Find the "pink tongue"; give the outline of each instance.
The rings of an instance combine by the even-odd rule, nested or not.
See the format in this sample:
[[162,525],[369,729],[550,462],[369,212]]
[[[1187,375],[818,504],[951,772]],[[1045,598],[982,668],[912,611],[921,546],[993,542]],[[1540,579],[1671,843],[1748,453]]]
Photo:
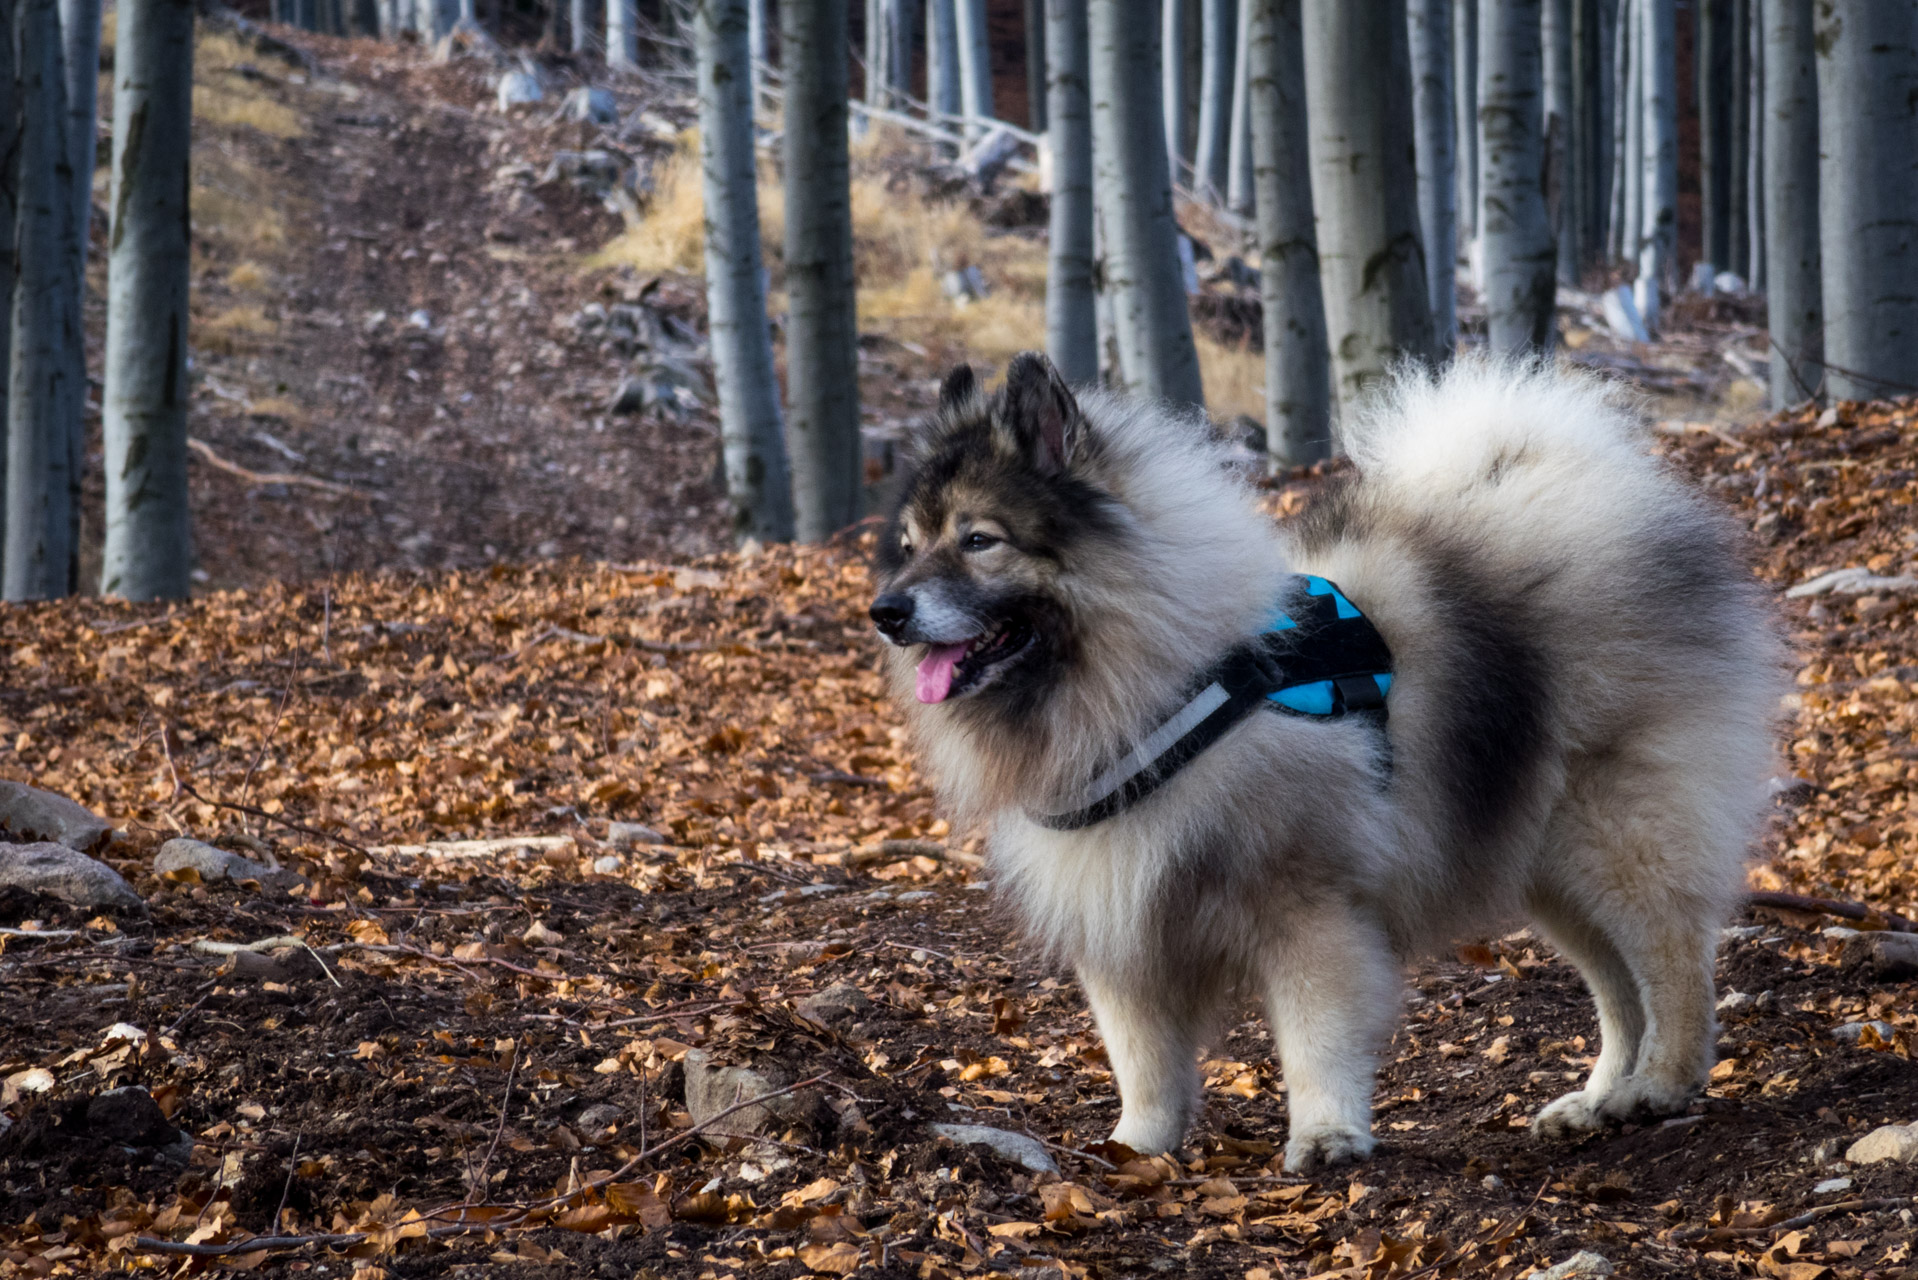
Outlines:
[[967,651],[968,643],[932,645],[917,669],[916,696],[921,703],[934,704],[943,701],[949,694],[956,665]]

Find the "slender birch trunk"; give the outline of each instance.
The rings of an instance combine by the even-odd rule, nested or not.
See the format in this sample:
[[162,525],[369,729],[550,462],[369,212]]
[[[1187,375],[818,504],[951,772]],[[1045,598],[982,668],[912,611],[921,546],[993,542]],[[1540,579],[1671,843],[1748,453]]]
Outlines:
[[70,206],[74,186],[57,0],[15,0],[17,90],[21,122],[17,163],[16,280],[13,300],[4,563],[0,591],[7,600],[56,599],[75,588],[74,504],[74,447],[84,388],[83,339],[72,280],[78,252]]
[[1094,274],[1093,215],[1093,147],[1089,89],[1087,0],[1046,0],[1048,78],[1048,139],[1053,159],[1053,185],[1050,208],[1046,305],[1048,354],[1068,384],[1092,384],[1100,378]]
[[78,252],[77,264],[83,274],[88,249],[93,179],[97,164],[97,96],[100,67],[101,17],[100,0],[61,0],[60,6],[66,77],[69,137],[72,153],[73,193],[69,200]]
[[1819,123],[1812,6],[1803,0],[1763,0],[1766,78],[1765,222],[1768,230],[1768,325],[1773,346],[1770,365],[1771,405],[1778,409],[1813,398],[1821,382],[1824,336],[1819,225]]
[[1168,170],[1176,187],[1182,180],[1186,166],[1184,105],[1187,97],[1186,75],[1187,61],[1184,52],[1186,11],[1190,0],[1162,0],[1161,10],[1162,26],[1162,94]]
[[1541,0],[1483,0],[1481,7],[1480,151],[1482,168],[1480,221],[1485,269],[1485,302],[1490,350],[1500,354],[1542,349],[1550,344],[1554,316],[1556,252],[1543,195],[1541,121]]
[[1821,238],[1827,386],[1833,399],[1860,399],[1908,392],[1918,386],[1918,118],[1911,106],[1918,98],[1918,0],[1823,0],[1814,12],[1821,148],[1819,225]]
[[966,118],[965,136],[970,143],[984,136],[995,116],[986,0],[954,0],[957,37],[961,108]]
[[1252,216],[1254,201],[1254,161],[1252,152],[1249,53],[1252,0],[1241,0],[1238,4],[1230,133],[1226,206],[1229,212],[1244,217]]
[[1752,290],[1762,292],[1767,288],[1767,229],[1765,209],[1763,156],[1766,144],[1764,100],[1765,69],[1762,0],[1749,0],[1749,19],[1747,33],[1750,73],[1747,96],[1749,110],[1746,205],[1749,211],[1750,249],[1746,274]]
[[1423,253],[1417,229],[1406,18],[1403,0],[1306,0],[1302,8],[1311,164],[1328,342],[1333,355],[1340,413],[1348,411],[1399,356],[1428,359],[1434,354]]
[[12,321],[16,276],[15,237],[17,206],[17,161],[21,124],[15,72],[16,25],[12,8],[19,0],[0,2],[0,579],[3,579],[7,486],[7,432],[10,419],[9,390],[12,343]]
[[1578,241],[1577,271],[1581,274],[1601,256],[1603,240],[1603,208],[1601,176],[1606,151],[1600,87],[1604,81],[1600,12],[1600,0],[1572,0],[1573,86],[1574,147],[1572,161],[1572,186]]
[[1228,183],[1232,89],[1235,64],[1236,0],[1197,0],[1201,7],[1201,40],[1202,56],[1198,123],[1194,154],[1194,193],[1201,199],[1216,203],[1223,199]]
[[1115,331],[1124,379],[1130,390],[1179,405],[1204,407],[1202,380],[1192,335],[1164,146],[1162,109],[1159,100],[1159,27],[1154,0],[1089,0],[1089,33],[1095,197],[1106,234],[1104,282],[1113,299]]
[[761,103],[762,69],[770,64],[769,11],[770,0],[748,0],[748,44],[751,63],[751,96],[749,100],[753,114],[756,116]]
[[1731,118],[1731,0],[1696,0],[1696,76],[1700,147],[1700,186],[1703,258],[1716,271],[1730,268],[1730,244]]
[[790,541],[794,533],[792,488],[782,429],[778,384],[766,304],[759,229],[750,75],[749,0],[699,0],[695,12],[698,99],[705,224],[704,254],[710,334],[720,412],[723,463],[735,540]]
[[114,77],[114,143],[103,427],[105,448],[106,524],[101,592],[134,600],[185,598],[190,590],[192,554],[187,465],[189,206],[194,0],[119,0]]
[[1575,288],[1579,278],[1579,247],[1577,207],[1572,178],[1578,141],[1574,124],[1572,84],[1573,55],[1572,34],[1573,0],[1544,0],[1542,7],[1542,68],[1544,96],[1543,172],[1548,221],[1555,241],[1557,280]]
[[1635,301],[1648,331],[1655,332],[1659,322],[1662,289],[1673,266],[1676,232],[1677,163],[1676,108],[1676,0],[1643,0],[1644,119],[1642,193],[1644,201]]
[[1750,118],[1745,97],[1749,83],[1749,47],[1744,37],[1750,18],[1750,0],[1730,0],[1728,38],[1731,49],[1731,77],[1726,89],[1726,108],[1729,118],[1729,141],[1727,201],[1727,257],[1720,268],[1743,274],[1750,251],[1749,208],[1746,201],[1748,176]]
[[[1455,207],[1457,222],[1456,265],[1466,265],[1475,260],[1473,245],[1477,238],[1478,174],[1477,116],[1478,38],[1478,0],[1452,0],[1453,37],[1454,139],[1456,147],[1456,178]],[[1435,251],[1428,244],[1428,256]]]
[[1441,360],[1452,354],[1456,339],[1456,262],[1457,254],[1456,165],[1453,146],[1452,0],[1408,0],[1408,35],[1413,74],[1413,94],[1419,213],[1435,339]]
[[1313,209],[1300,0],[1246,0],[1254,18],[1249,32],[1250,77],[1264,332],[1266,425],[1271,466],[1306,464],[1330,456],[1332,428],[1330,368]]
[[1615,265],[1635,259],[1637,251],[1637,230],[1640,210],[1638,144],[1642,122],[1638,74],[1639,57],[1637,35],[1638,0],[1620,0],[1616,26],[1614,145],[1610,202],[1608,246],[1610,259]]
[[628,70],[637,69],[639,61],[639,32],[636,0],[605,0],[606,36],[605,60],[609,68]]
[[846,6],[812,0],[782,0],[782,63],[786,79],[784,154],[786,176],[785,255],[789,305],[787,348],[790,415],[788,427],[797,536],[806,542],[824,541],[860,517],[861,443],[847,123],[848,71]]
[[1049,120],[1047,105],[1047,50],[1045,0],[1024,0],[1026,47],[1025,51],[1028,112],[1028,129],[1041,135],[1047,131]]
[[927,0],[926,25],[927,102],[936,116],[959,117],[963,110],[960,82],[959,45],[955,0]]
[[[587,53],[590,49],[592,24],[590,0],[570,0],[568,16],[570,31],[569,49],[576,55]],[[437,13],[438,0],[423,0]]]
[[866,101],[874,107],[891,108],[900,105],[909,94],[912,41],[911,7],[906,0],[868,0],[866,42]]

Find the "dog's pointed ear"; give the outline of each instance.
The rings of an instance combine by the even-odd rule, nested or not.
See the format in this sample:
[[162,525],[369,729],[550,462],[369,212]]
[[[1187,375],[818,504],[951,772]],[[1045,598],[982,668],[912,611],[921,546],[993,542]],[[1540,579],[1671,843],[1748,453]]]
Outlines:
[[978,385],[970,365],[962,363],[951,370],[942,383],[939,395],[940,409],[948,411],[962,409],[978,395]]
[[1004,395],[1006,423],[1029,451],[1030,455],[1042,471],[1053,473],[1065,471],[1074,459],[1086,428],[1085,419],[1067,384],[1045,354],[1027,351],[1014,357],[1008,369]]

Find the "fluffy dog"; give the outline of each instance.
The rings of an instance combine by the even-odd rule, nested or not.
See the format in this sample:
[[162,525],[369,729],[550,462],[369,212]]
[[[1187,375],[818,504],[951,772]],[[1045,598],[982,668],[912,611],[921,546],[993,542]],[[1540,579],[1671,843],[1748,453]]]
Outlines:
[[[873,619],[890,647],[891,678],[943,800],[959,819],[987,824],[994,881],[1037,940],[1075,966],[1106,1044],[1124,1104],[1112,1138],[1145,1153],[1178,1147],[1201,1101],[1195,1056],[1230,993],[1248,986],[1263,994],[1288,1090],[1290,1171],[1368,1155],[1376,1057],[1396,1022],[1402,963],[1459,935],[1529,920],[1580,970],[1595,997],[1603,1047],[1586,1085],[1541,1109],[1533,1129],[1551,1137],[1683,1108],[1703,1085],[1714,1056],[1713,952],[1760,815],[1784,664],[1767,600],[1742,561],[1738,528],[1649,454],[1631,421],[1597,382],[1537,365],[1463,361],[1442,374],[1400,372],[1344,434],[1358,472],[1288,526],[1263,516],[1200,420],[1095,391],[1076,398],[1042,355],[1014,360],[1003,391],[987,397],[964,367],[949,376],[882,544]],[[1269,627],[1289,574],[1320,574],[1363,610],[1392,651],[1387,718],[1249,713],[1155,790],[1103,819],[1066,829],[1047,817],[1074,808],[1187,701],[1207,664]]]

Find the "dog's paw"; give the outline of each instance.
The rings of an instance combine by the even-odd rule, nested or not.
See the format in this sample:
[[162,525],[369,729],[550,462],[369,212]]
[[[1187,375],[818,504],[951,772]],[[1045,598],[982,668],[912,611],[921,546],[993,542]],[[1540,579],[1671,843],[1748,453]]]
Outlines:
[[1147,1155],[1163,1154],[1177,1149],[1182,1141],[1187,1124],[1182,1116],[1122,1114],[1120,1121],[1110,1136],[1110,1140]]
[[1284,1167],[1287,1174],[1305,1174],[1333,1165],[1358,1161],[1370,1156],[1376,1145],[1375,1139],[1366,1131],[1349,1129],[1318,1129],[1293,1134],[1286,1145]]
[[1602,1128],[1606,1122],[1601,1099],[1587,1090],[1579,1090],[1562,1096],[1543,1108],[1532,1121],[1531,1128],[1535,1136],[1546,1139],[1563,1140],[1575,1139]]
[[1566,1094],[1541,1110],[1531,1123],[1534,1135],[1548,1139],[1575,1139],[1613,1124],[1668,1115],[1683,1111],[1698,1090],[1691,1084],[1670,1084],[1629,1076],[1601,1093],[1588,1089]]

